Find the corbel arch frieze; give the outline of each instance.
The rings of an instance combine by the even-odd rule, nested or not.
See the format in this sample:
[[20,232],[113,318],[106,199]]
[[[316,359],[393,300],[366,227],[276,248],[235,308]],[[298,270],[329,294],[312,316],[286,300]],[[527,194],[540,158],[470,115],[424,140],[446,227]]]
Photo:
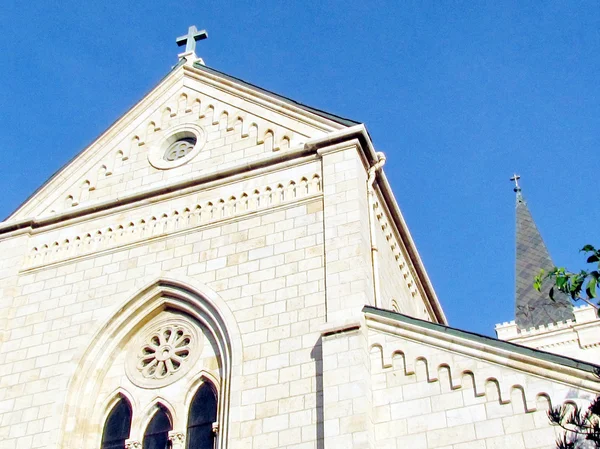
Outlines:
[[[495,364],[486,364],[481,361],[420,345],[416,342],[399,339],[393,342],[389,336],[375,334],[369,344],[371,363],[371,371],[373,375],[393,372],[414,380],[432,385],[438,383],[445,386],[440,388],[440,392],[455,390],[470,390],[475,398],[484,398],[486,402],[494,401],[501,405],[513,404],[513,409],[528,413],[547,409],[564,401],[567,395],[574,395],[573,385],[569,386],[536,376],[524,373]],[[588,403],[588,397],[593,398],[585,391],[578,393],[576,402],[581,406]]]
[[[241,395],[241,388],[237,386],[241,365],[241,337],[234,316],[222,298],[210,288],[186,277],[169,275],[157,278],[145,283],[142,288],[125,297],[130,299],[120,303],[95,333],[86,349],[80,357],[77,367],[69,385],[62,419],[59,448],[79,448],[97,447],[109,404],[97,405],[96,400],[109,366],[131,336],[162,311],[173,310],[191,317],[211,332],[218,351],[221,380],[201,371],[186,387],[200,386],[203,378],[210,380],[218,391],[219,402],[218,419],[222,426],[221,434],[226,436],[230,404],[232,396]],[[136,416],[132,425],[132,431],[143,434],[144,411],[129,392],[118,390],[111,396],[113,403],[120,393],[129,400]],[[161,403],[171,412],[178,428],[184,428],[187,413],[176,412],[165,399],[157,396],[153,404]],[[227,438],[220,438],[221,443]],[[191,397],[188,393],[188,403]]]

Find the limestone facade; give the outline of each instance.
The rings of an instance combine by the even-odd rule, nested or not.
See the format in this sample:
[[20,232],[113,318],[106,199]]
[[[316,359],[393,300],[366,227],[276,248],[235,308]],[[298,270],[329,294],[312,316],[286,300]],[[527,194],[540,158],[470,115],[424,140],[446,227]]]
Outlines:
[[[419,447],[448,449],[546,447],[556,434],[543,417],[548,404],[589,400],[599,388],[588,366],[550,365],[532,353],[520,359],[507,348],[495,352],[489,341],[474,348],[470,340],[425,327],[423,323],[447,323],[382,169],[377,169],[372,187],[368,184],[369,170],[382,159],[374,150],[365,127],[310,110],[199,65],[192,58],[177,65],[159,85],[45,185],[0,226],[0,448],[99,448],[106,419],[120,397],[129,401],[132,417],[127,447],[141,447],[148,424],[159,408],[167,411],[171,424],[170,438],[174,448],[186,448],[188,416],[195,392],[205,383],[215,389],[218,407],[212,428],[217,448],[340,448]],[[165,152],[181,138],[190,146],[172,161]],[[377,315],[384,309],[395,309],[398,314]]]

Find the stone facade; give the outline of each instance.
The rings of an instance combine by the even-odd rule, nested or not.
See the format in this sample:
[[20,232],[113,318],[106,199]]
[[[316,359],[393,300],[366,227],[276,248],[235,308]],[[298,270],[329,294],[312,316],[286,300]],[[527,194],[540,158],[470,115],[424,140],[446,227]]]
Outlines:
[[[542,414],[549,402],[586,401],[599,389],[587,366],[554,368],[534,357],[517,363],[511,350],[474,349],[467,338],[450,340],[441,331],[406,331],[405,317],[445,326],[446,320],[382,170],[372,168],[384,160],[374,150],[364,126],[311,110],[208,69],[188,58],[175,67],[160,84],[0,225],[0,448],[98,448],[111,408],[123,397],[131,406],[132,420],[127,447],[141,447],[145,429],[158,407],[167,411],[173,428],[168,434],[174,448],[186,447],[186,423],[195,392],[205,383],[215,387],[218,405],[213,431],[218,448],[267,448],[416,447],[443,448],[547,447],[555,435]],[[165,152],[179,139],[188,139],[189,148],[171,161]],[[400,312],[383,318],[374,312],[390,308]]]

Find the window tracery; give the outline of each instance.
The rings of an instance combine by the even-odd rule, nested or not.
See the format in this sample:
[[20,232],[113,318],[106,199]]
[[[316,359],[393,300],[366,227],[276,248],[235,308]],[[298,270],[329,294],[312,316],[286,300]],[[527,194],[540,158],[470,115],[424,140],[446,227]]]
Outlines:
[[[222,299],[213,291],[199,283],[186,283],[183,279],[154,280],[120,308],[117,316],[108,319],[86,351],[68,393],[69,408],[62,425],[60,447],[70,447],[112,449],[120,448],[143,449],[144,445],[153,449],[152,440],[154,434],[160,435],[159,448],[163,443],[166,436],[169,449],[223,448],[227,439],[229,408],[232,384],[231,379],[232,367],[240,364],[239,349],[239,333],[233,316]],[[142,349],[152,341],[154,352],[170,343],[175,348],[189,347],[189,354],[179,368],[161,379],[144,377],[138,367]],[[125,418],[118,421],[127,423],[126,431],[116,432],[111,420],[117,409],[117,403],[126,408]],[[150,422],[160,419],[155,414],[161,409],[169,419],[170,426],[156,426]],[[203,398],[204,410],[201,414],[194,407],[198,397]]]
[[198,359],[203,347],[203,337],[187,320],[175,317],[171,314],[166,314],[165,319],[161,320],[155,324],[142,330],[134,345],[130,350],[130,355],[128,359],[127,374],[131,381],[136,385],[148,388],[160,388],[176,381],[185,375]]
[[173,374],[179,370],[190,354],[192,338],[189,332],[179,326],[167,325],[156,332],[151,336],[147,344],[143,345],[140,351],[138,367],[144,377],[149,378],[162,379],[167,376]]
[[[138,420],[147,423],[144,428],[130,431],[118,431],[114,438],[110,433],[114,426],[113,421],[106,421],[104,440],[108,438],[113,442],[101,449],[121,449],[126,446],[137,449],[214,449],[218,425],[218,395],[216,386],[206,375],[218,377],[219,369],[216,355],[218,351],[213,340],[200,323],[175,310],[163,310],[138,330],[123,353],[127,378],[140,389],[128,391],[142,407],[153,391],[159,389],[161,395],[150,409],[152,414],[148,421]],[[112,411],[109,417],[118,416],[120,420],[129,409],[129,424],[138,412],[130,406],[126,411],[120,411],[116,416]],[[175,427],[172,413],[181,416],[184,420]],[[187,395],[181,395],[182,385],[191,390]],[[184,384],[168,388],[180,380]],[[171,401],[168,406],[163,406],[165,400]],[[193,374],[200,369],[201,375]]]

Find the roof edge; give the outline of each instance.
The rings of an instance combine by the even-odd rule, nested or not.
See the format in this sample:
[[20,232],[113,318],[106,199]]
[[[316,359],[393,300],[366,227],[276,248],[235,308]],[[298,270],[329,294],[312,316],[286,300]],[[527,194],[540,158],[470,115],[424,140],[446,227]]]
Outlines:
[[219,77],[227,79],[229,81],[239,84],[268,96],[273,97],[293,107],[298,108],[345,126],[349,127],[361,124],[361,122],[339,116],[320,109],[309,106],[277,93],[266,89],[241,79],[207,66],[197,61],[192,64],[194,69],[200,70]]
[[92,139],[90,143],[85,146],[70,159],[58,169],[42,184],[36,189],[11,213],[6,217],[0,221],[2,223],[9,221],[39,193],[55,179],[59,177],[63,171],[73,163],[78,157],[111,132],[124,117],[138,105],[148,97],[168,78],[181,67],[185,65],[187,61],[185,57],[180,59],[176,65],[175,65],[137,101],[115,120],[102,132],[96,137]]
[[[559,355],[482,335],[444,325],[426,321],[399,313],[370,306],[365,306],[362,310],[367,320],[377,321],[384,325],[400,327],[405,331],[397,334],[411,339],[418,340],[456,352],[463,352],[465,355],[475,357],[474,351],[477,351],[477,357],[540,376],[540,368],[544,371],[544,376],[561,382],[585,384],[580,386],[594,390],[599,390],[600,381],[596,376],[600,366],[564,356]],[[574,381],[579,378],[579,382]]]

